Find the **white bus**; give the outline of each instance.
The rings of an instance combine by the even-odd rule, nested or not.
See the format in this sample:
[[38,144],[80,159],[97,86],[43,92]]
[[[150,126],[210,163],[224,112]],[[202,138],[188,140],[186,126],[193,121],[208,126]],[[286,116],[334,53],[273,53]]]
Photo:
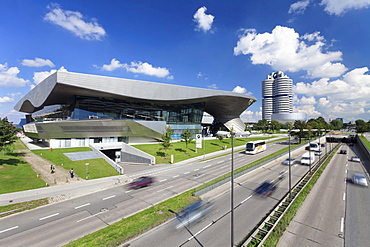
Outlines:
[[266,142],[263,140],[259,140],[255,141],[251,141],[246,144],[246,154],[255,154],[266,150]]

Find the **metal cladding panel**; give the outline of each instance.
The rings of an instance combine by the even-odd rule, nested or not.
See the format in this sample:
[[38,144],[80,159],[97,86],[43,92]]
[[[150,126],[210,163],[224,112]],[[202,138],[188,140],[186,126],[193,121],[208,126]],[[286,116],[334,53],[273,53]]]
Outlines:
[[[56,104],[69,104],[75,95],[101,97],[107,97],[119,99],[134,100],[157,103],[168,104],[205,103],[205,108],[204,110],[215,116],[229,114],[238,116],[254,102],[256,98],[248,95],[225,91],[187,87],[168,84],[150,82],[100,76],[58,71],[54,74],[43,81],[17,103],[15,110],[31,113],[37,111],[41,107]],[[52,88],[47,89],[42,86],[49,81]],[[36,99],[40,94],[35,91],[43,93],[43,95],[40,99]]]
[[[36,123],[37,133],[32,133],[33,137],[43,139],[53,139],[76,138],[112,137],[137,136],[148,136],[148,137],[160,139],[165,130],[166,123],[162,121],[161,122],[157,121],[152,123],[153,129],[149,121],[144,125],[132,120],[123,120],[101,119],[98,120],[89,120],[67,121],[58,121],[52,122]],[[29,134],[26,130],[25,133],[28,136],[31,132]]]

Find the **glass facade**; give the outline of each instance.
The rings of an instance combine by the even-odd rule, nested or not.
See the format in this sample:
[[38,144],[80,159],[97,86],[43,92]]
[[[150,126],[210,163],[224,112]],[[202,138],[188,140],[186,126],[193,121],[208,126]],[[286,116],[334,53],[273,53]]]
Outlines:
[[135,101],[130,101],[107,98],[88,97],[82,96],[76,96],[72,119],[87,119],[102,118],[127,119],[153,121],[166,121],[167,124],[200,124],[202,119],[203,113],[204,103],[184,104],[179,105],[167,104],[158,104]]

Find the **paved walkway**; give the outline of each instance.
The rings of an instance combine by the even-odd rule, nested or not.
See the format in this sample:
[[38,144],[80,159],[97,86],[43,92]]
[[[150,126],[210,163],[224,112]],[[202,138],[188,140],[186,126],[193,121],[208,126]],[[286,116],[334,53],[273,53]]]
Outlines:
[[[48,187],[18,192],[4,194],[0,194],[0,206],[23,202],[37,199],[48,198],[50,203],[57,202],[85,195],[110,188],[123,185],[130,182],[130,178],[124,174],[116,176],[90,180],[85,180],[80,178],[66,179],[69,177],[68,170],[64,170],[61,166],[58,170],[58,166],[54,174],[50,174],[50,162],[34,154],[28,150],[22,150],[24,153],[25,160],[31,164],[35,171],[42,174],[43,178],[48,179],[49,183]],[[208,159],[227,154],[231,152],[231,148],[200,156],[170,165],[157,165],[160,166],[175,166],[180,164],[201,162],[205,159]],[[32,143],[29,143],[26,138],[24,141],[30,149],[35,148]],[[243,150],[244,146],[234,147],[234,151]],[[133,166],[131,165],[122,165],[125,166]]]

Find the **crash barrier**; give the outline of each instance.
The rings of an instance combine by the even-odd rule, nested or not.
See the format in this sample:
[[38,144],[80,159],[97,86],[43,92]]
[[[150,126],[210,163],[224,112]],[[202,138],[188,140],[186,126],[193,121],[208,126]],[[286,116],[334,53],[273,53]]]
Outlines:
[[324,155],[324,157],[312,165],[310,170],[291,188],[291,193],[287,192],[287,193],[276,205],[270,212],[270,213],[261,220],[257,225],[245,238],[239,246],[245,247],[248,246],[261,246],[282,218],[287,211],[287,210],[301,192],[306,186],[316,172],[327,159],[340,143],[335,143],[334,147],[330,151],[330,152]]

